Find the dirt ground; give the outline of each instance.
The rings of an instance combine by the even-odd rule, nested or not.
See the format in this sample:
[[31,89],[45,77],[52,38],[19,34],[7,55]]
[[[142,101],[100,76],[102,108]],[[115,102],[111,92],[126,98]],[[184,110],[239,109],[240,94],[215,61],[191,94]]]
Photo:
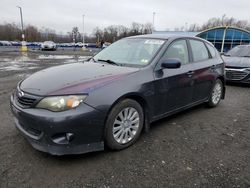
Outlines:
[[108,151],[98,152],[80,155],[56,157],[34,150],[15,128],[9,106],[9,96],[18,81],[34,72],[47,67],[68,63],[81,62],[88,57],[80,54],[56,54],[51,53],[46,55],[33,53],[27,55],[16,52],[9,53],[3,52],[0,55],[0,172],[0,187],[99,187],[185,187],[250,187],[250,87],[235,85],[227,85],[226,99],[216,108],[210,109],[202,105],[157,122],[153,123],[149,133],[143,133],[137,143],[131,147],[118,152]]

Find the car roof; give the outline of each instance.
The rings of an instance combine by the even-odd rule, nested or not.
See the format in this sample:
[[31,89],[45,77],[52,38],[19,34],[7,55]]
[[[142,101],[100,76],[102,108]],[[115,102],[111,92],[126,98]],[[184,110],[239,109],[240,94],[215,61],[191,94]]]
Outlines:
[[194,37],[185,35],[169,34],[147,34],[145,35],[139,35],[128,37],[129,38],[143,38],[156,39],[160,39],[164,40],[173,39],[183,38],[196,39],[204,41],[208,42],[207,41],[198,37]]

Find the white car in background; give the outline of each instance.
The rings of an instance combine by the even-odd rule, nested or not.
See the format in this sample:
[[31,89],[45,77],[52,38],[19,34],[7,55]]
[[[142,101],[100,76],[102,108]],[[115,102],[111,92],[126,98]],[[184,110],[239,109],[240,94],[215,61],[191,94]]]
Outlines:
[[74,44],[76,45],[74,46],[79,47],[83,47],[85,45],[81,42],[78,42]]
[[42,43],[41,46],[41,50],[56,50],[57,49],[57,45],[52,41],[46,41]]
[[7,41],[0,41],[0,46],[12,46],[11,42]]

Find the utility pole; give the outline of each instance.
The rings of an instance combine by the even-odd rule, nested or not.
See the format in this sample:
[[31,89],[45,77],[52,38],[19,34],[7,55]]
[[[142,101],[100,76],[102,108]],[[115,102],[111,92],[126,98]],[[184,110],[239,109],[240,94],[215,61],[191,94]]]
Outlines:
[[154,21],[155,23],[155,14],[157,13],[153,12],[153,20],[152,24],[153,28],[153,31],[155,31],[155,28],[154,23],[155,25]]
[[24,41],[25,37],[24,32],[23,21],[22,10],[23,9],[19,6],[16,7],[19,8],[20,12],[21,22],[22,36],[22,40]]
[[83,45],[85,42],[84,29],[84,19],[85,15],[83,13],[82,17],[83,15],[83,33],[82,35],[83,39]]
[[22,7],[18,6],[16,7],[19,8],[21,20],[22,35],[22,44],[21,51],[26,52],[27,51],[27,47],[25,41],[25,36],[24,31],[23,20],[22,11]]

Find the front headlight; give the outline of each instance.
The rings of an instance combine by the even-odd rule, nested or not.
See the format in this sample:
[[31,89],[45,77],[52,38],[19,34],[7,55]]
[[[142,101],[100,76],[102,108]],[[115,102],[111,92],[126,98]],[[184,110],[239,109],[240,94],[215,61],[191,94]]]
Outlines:
[[79,103],[81,103],[86,99],[87,95],[71,95],[69,96],[59,96],[47,97],[41,100],[36,106],[36,108],[41,108],[56,112],[58,112],[68,110],[74,108],[75,108],[81,104]]

